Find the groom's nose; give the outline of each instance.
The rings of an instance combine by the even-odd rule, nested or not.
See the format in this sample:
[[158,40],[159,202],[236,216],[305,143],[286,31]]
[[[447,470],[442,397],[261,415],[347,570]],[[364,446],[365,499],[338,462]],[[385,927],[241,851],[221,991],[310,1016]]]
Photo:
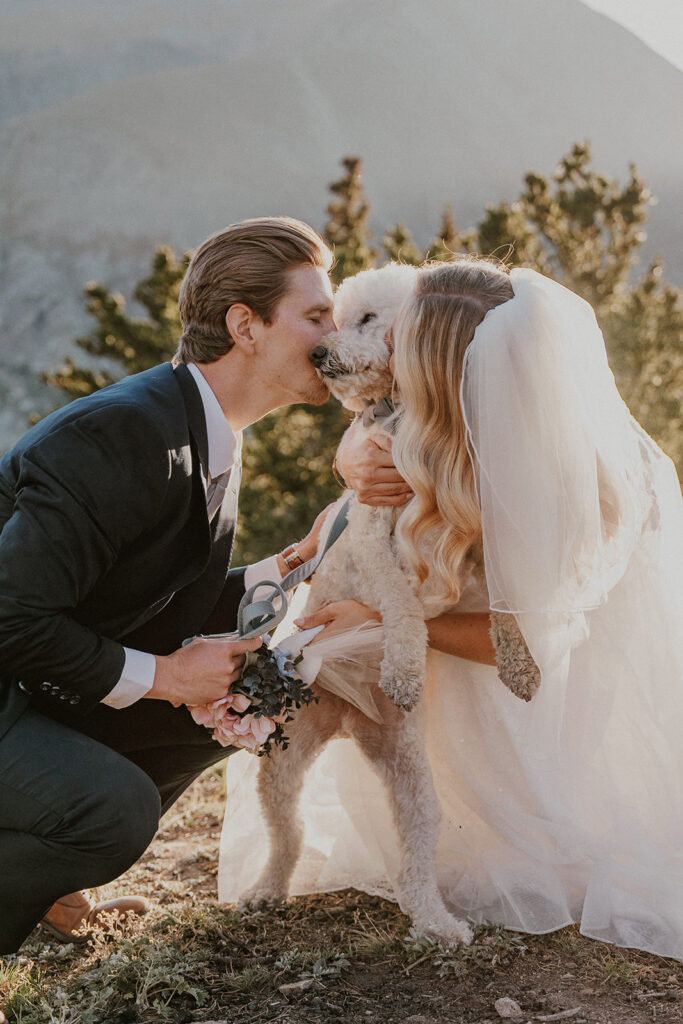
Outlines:
[[321,365],[328,353],[327,348],[323,345],[317,345],[310,353],[309,358],[313,365],[317,367]]

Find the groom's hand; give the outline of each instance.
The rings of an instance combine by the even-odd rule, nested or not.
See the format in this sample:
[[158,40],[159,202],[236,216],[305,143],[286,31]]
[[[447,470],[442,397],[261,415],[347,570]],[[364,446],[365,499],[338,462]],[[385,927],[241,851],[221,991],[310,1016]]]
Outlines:
[[360,502],[372,506],[400,506],[405,504],[414,494],[395,468],[391,455],[391,438],[382,434],[369,435],[354,423],[343,435],[334,463],[350,489],[353,489]]
[[156,669],[153,686],[147,694],[148,698],[166,700],[176,707],[184,704],[192,706],[205,704],[226,696],[230,685],[238,680],[244,660],[245,652],[257,650],[262,644],[260,637],[249,639],[239,639],[232,641],[198,638],[169,656],[156,656]]

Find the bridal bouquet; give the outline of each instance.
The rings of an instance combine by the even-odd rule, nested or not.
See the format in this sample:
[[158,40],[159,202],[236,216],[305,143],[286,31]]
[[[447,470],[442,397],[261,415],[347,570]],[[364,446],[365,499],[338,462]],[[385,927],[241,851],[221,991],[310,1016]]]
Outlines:
[[241,679],[232,685],[227,695],[206,705],[191,707],[190,711],[195,722],[213,730],[213,738],[223,746],[234,746],[247,749],[259,756],[269,755],[274,744],[286,749],[289,744],[283,726],[291,718],[294,710],[319,699],[312,689],[300,677],[296,667],[304,660],[301,650],[294,652],[285,642],[271,649],[265,643],[255,652],[247,652]]

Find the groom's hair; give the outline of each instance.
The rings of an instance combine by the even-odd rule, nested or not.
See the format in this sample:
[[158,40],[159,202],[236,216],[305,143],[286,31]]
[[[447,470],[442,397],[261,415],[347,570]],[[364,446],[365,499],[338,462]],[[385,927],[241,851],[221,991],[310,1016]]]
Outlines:
[[276,307],[288,290],[286,272],[291,268],[308,264],[329,270],[333,260],[332,254],[322,238],[308,224],[289,217],[263,217],[238,222],[209,237],[193,255],[182,283],[179,295],[179,310],[183,330],[174,361],[181,363],[194,362],[207,363],[214,362],[231,349],[234,343],[226,326],[226,311],[235,303],[244,303],[266,323],[271,324]]

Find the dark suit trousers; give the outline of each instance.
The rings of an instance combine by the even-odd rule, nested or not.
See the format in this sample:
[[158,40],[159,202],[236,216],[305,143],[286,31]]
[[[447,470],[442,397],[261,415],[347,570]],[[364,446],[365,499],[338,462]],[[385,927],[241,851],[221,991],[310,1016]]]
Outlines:
[[21,716],[0,741],[0,953],[15,952],[56,898],[76,890],[104,884],[127,870],[147,848],[157,829],[159,818],[202,771],[234,751],[214,743],[208,730],[194,723],[188,711],[163,702],[142,699],[127,709],[115,710],[102,705],[77,721],[71,713],[67,723],[40,711],[38,702]]

